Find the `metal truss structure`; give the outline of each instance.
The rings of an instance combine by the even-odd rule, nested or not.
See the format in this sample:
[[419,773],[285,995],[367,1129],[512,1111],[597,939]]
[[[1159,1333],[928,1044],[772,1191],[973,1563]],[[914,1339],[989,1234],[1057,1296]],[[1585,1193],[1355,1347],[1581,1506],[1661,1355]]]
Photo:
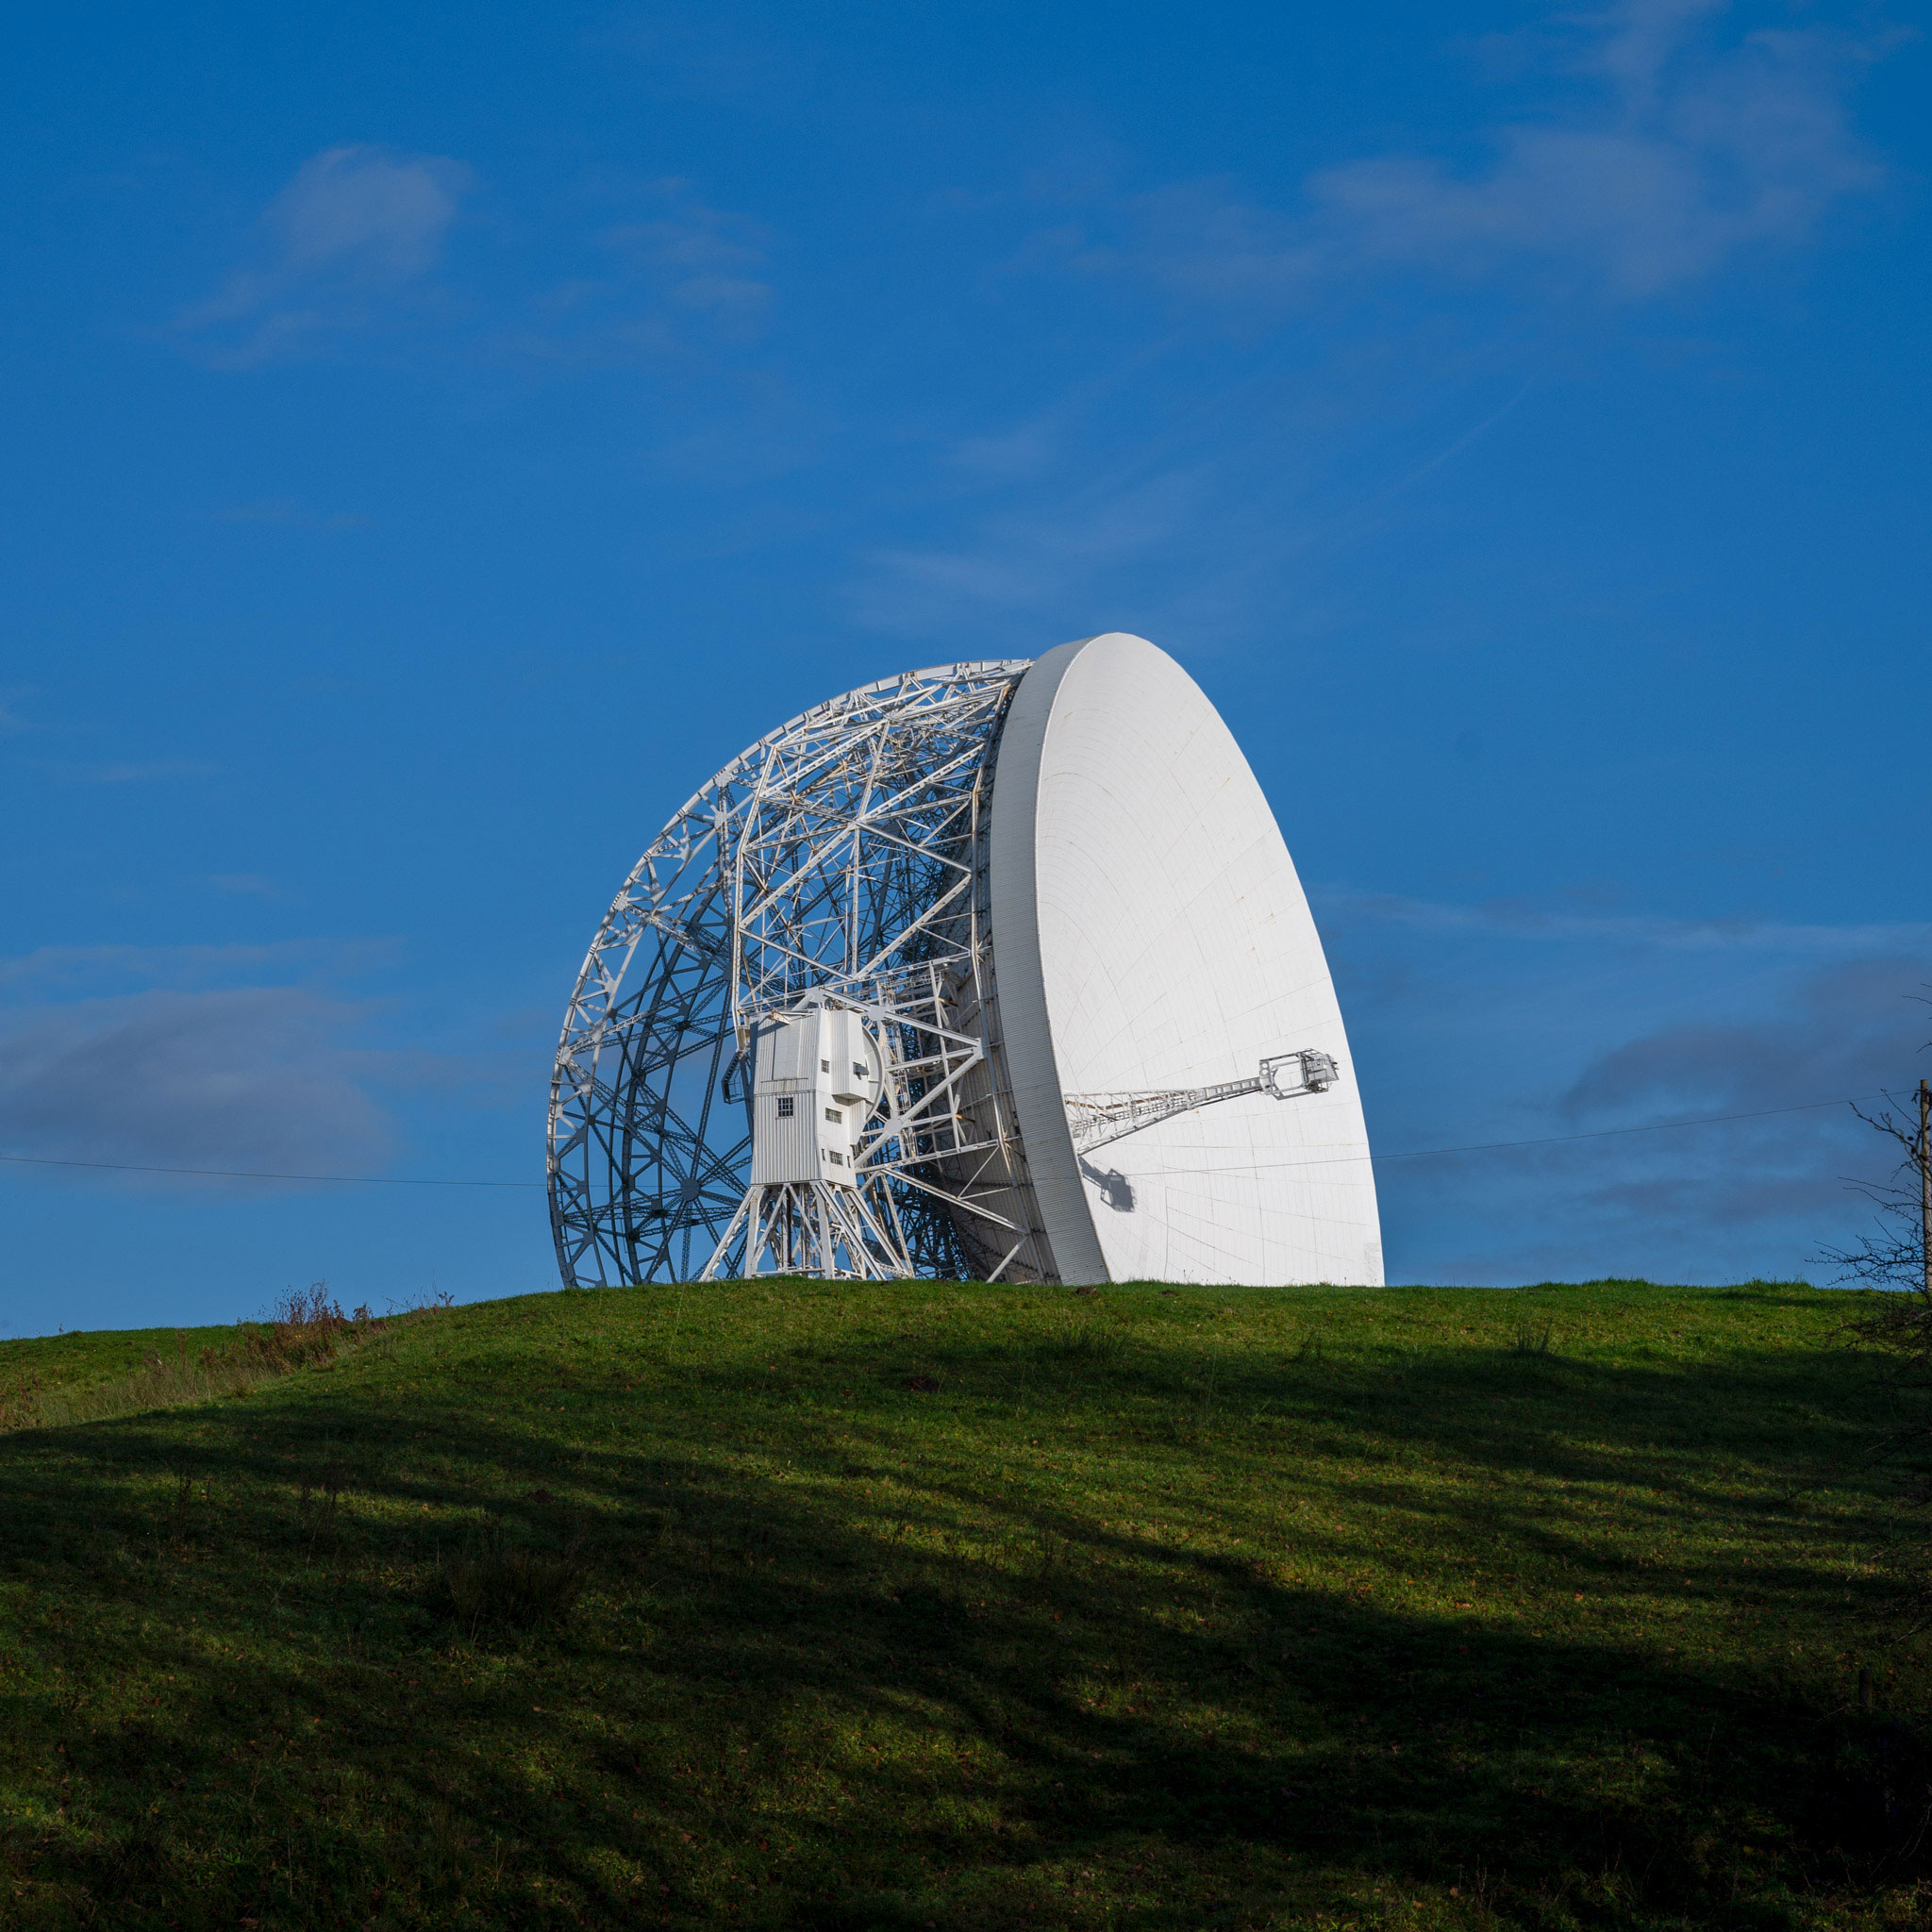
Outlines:
[[861,1189],[795,1182],[755,1185],[748,1190],[700,1278],[764,1273],[827,1279],[901,1277],[914,1273],[902,1231],[881,1224]]
[[[1018,1148],[983,1039],[991,968],[981,881],[992,746],[1024,661],[953,665],[887,679],[813,708],[755,744],[691,798],[639,861],[593,940],[568,1009],[553,1076],[549,1129],[550,1202],[559,1269],[566,1283],[604,1285],[776,1272],[844,1276],[971,1274],[1018,1228],[1010,1217]],[[758,1024],[810,996],[858,1009],[885,1056],[885,1089],[855,1148],[856,1186],[750,1189],[750,1045]]]
[[1075,1152],[1082,1158],[1100,1147],[1186,1111],[1261,1091],[1278,1100],[1324,1091],[1338,1077],[1335,1062],[1326,1053],[1304,1049],[1262,1060],[1257,1076],[1193,1089],[1122,1093],[1068,1094],[1063,1097]]

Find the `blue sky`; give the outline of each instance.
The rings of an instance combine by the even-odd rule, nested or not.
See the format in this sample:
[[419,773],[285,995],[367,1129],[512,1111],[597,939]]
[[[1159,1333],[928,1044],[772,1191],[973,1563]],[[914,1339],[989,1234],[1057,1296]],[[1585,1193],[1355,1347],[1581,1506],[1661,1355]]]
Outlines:
[[[633,858],[687,794],[745,742],[811,702],[895,670],[1129,628],[1172,650],[1233,722],[1280,817],[1329,944],[1376,1146],[1394,1153],[1791,1106],[1908,1084],[1930,1069],[1927,737],[1927,56],[1923,8],[1639,0],[1594,8],[1190,5],[50,9],[17,26],[5,80],[0,489],[0,1153],[77,1161],[536,1181],[556,1027],[586,941]],[[0,1164],[0,1332],[252,1315],[286,1286],[325,1277],[346,1301],[514,1292],[555,1281],[541,1191],[260,1185]],[[1848,1115],[1827,1111],[1381,1166],[1391,1278],[1485,1282],[1625,1272],[1707,1281],[1794,1271],[1863,1216],[1840,1178],[1886,1164]]]

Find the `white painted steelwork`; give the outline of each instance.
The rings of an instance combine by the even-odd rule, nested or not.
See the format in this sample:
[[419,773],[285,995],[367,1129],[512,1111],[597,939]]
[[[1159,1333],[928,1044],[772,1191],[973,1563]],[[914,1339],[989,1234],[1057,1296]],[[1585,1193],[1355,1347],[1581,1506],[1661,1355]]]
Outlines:
[[1103,1146],[1179,1113],[1259,1092],[1280,1100],[1325,1091],[1339,1075],[1331,1057],[1314,1050],[1300,1050],[1263,1060],[1257,1076],[1198,1088],[1136,1093],[1066,1094],[1065,1101],[1075,1154],[1083,1157]]
[[[569,1008],[553,1075],[549,1162],[552,1218],[560,1272],[567,1283],[625,1283],[802,1266],[828,1274],[981,1274],[1010,1251],[1009,1274],[1027,1266],[1024,1174],[1005,1097],[988,1073],[979,1017],[993,1007],[982,875],[990,753],[1024,662],[954,665],[888,679],[816,708],[761,740],[694,794],[641,858],[594,939]],[[879,1056],[879,1091],[854,1098],[864,1119],[841,1124],[857,1180],[834,1184],[824,1173],[788,1181],[790,1208],[755,1214],[749,1201],[758,1039],[811,996],[851,1015]]]
[[905,1245],[861,1195],[864,1130],[886,1092],[885,1054],[866,1028],[862,1013],[814,992],[797,1008],[752,1024],[752,1154],[749,1188],[702,1274],[709,1280],[733,1262],[741,1274],[811,1274],[829,1278],[883,1278],[913,1272]]
[[[759,741],[695,795],[640,861],[593,941],[567,1017],[553,1082],[550,1168],[553,1225],[566,1282],[628,1282],[767,1272],[873,1277],[918,1273],[1078,1283],[1148,1277],[1216,1282],[1380,1282],[1379,1228],[1365,1130],[1322,946],[1272,814],[1228,730],[1177,664],[1143,640],[1113,634],[1061,647],[1037,661],[957,665],[887,680],[817,708]],[[1241,1082],[1210,1077],[1283,1037],[1310,1042]]]

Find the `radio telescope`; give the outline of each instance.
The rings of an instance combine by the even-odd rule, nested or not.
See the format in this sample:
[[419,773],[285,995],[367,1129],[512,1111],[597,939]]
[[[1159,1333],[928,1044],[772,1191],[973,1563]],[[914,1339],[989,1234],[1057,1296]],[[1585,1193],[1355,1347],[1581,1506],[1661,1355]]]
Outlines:
[[567,1011],[552,1080],[549,1196],[561,1277],[583,1286],[777,1274],[844,1278],[937,1276],[1085,1284],[1145,1278],[1209,1283],[1380,1285],[1380,1228],[1366,1132],[1334,989],[1307,905],[1268,804],[1226,725],[1177,663],[1145,640],[1116,632],[1063,645],[1035,660],[959,664],[891,677],[816,707],[755,743],[691,798],[637,863],[595,936]]

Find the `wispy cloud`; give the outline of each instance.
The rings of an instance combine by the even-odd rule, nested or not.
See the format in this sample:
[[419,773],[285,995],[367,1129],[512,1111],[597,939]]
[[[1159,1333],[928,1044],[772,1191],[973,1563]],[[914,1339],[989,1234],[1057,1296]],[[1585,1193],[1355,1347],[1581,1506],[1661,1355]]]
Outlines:
[[520,1043],[442,1050],[394,1025],[389,1000],[355,994],[353,983],[396,961],[394,941],[311,940],[256,945],[50,947],[0,962],[0,1152],[55,1160],[299,1172],[377,1172],[398,1139],[391,1106],[436,1091],[473,1107],[523,1101],[531,1090],[532,1049]]
[[[1445,1158],[1385,1163],[1378,1175],[1392,1253],[1399,1257],[1424,1227],[1435,1279],[1519,1280],[1552,1272],[1625,1272],[1686,1280],[1794,1272],[1866,1211],[1841,1177],[1882,1174],[1890,1156],[1842,1102],[1912,1082],[1931,1063],[1932,1010],[1913,1003],[1932,979],[1932,924],[1906,922],[1835,926],[1762,919],[1687,918],[1592,906],[1589,895],[1467,906],[1319,886],[1310,893],[1341,991],[1377,1147],[1387,1151],[1529,1141]],[[1714,1117],[1713,1124],[1630,1134],[1624,1128]]]
[[0,1032],[0,1148],[47,1157],[172,1165],[296,1169],[363,1167],[385,1158],[393,1139],[387,1113],[358,1081],[359,1058],[343,1041],[361,1017],[357,1008],[305,989],[255,987],[194,993],[160,993],[48,1008],[12,1017]]
[[724,9],[707,7],[690,18],[678,19],[675,9],[653,6],[643,19],[623,10],[586,31],[585,43],[601,54],[616,54],[633,64],[649,91],[663,97],[740,102],[756,95],[782,95],[793,100],[808,95],[818,82],[817,70],[822,58],[807,35],[787,39],[783,14],[759,22],[756,28],[728,20]]
[[687,179],[596,183],[592,199],[625,204],[624,219],[604,222],[578,248],[580,272],[543,287],[529,296],[520,320],[500,329],[494,339],[500,351],[580,365],[654,359],[758,340],[769,324],[775,297],[769,273],[770,232],[761,223],[707,203]]
[[328,338],[391,318],[399,301],[435,267],[472,176],[467,167],[450,158],[407,154],[374,145],[343,145],[324,150],[306,161],[261,216],[255,261],[235,270],[216,291],[178,314],[175,328],[212,360],[234,366],[263,362],[308,351]]
[[1592,290],[1623,302],[1654,297],[1707,275],[1753,247],[1787,248],[1810,240],[1834,204],[1876,191],[1885,175],[1850,129],[1843,99],[1869,50],[1827,33],[1770,27],[1735,31],[1725,0],[1624,0],[1590,16],[1562,10],[1515,43],[1517,62],[1545,96],[1535,110],[1491,125],[1484,162],[1462,168],[1436,155],[1393,153],[1341,162],[1308,175],[1298,206],[1280,209],[1244,200],[1224,181],[1174,184],[1115,204],[1108,222],[1091,211],[1035,246],[1086,272],[1139,275],[1180,299],[1244,308],[1300,304],[1342,283],[1390,270],[1470,279],[1525,275],[1550,288]]
[[997,481],[1033,476],[1048,469],[1059,455],[1059,440],[1052,424],[1038,419],[999,433],[972,436],[962,440],[951,453],[951,460],[962,473]]
[[71,783],[114,786],[207,777],[218,774],[222,767],[206,761],[184,759],[165,759],[58,766],[58,774]]
[[[442,353],[499,364],[529,358],[567,366],[598,366],[679,357],[758,341],[774,308],[769,232],[755,220],[708,203],[690,180],[590,175],[565,205],[518,212],[497,206],[477,215],[499,243],[487,284],[475,261],[445,260],[451,235],[475,183],[462,162],[372,146],[340,146],[311,158],[260,216],[253,260],[234,270],[212,294],[177,313],[171,331],[183,348],[216,366],[240,370],[342,349],[353,337],[386,346],[434,333]],[[351,530],[366,522],[358,513],[312,511],[291,498],[270,498],[211,511],[211,521],[326,531]]]
[[160,946],[124,944],[42,946],[24,955],[0,958],[0,990],[16,989],[37,993],[99,996],[131,987],[188,990],[230,985],[242,980],[332,980],[358,974],[395,961],[400,942],[387,939],[343,940],[302,939],[260,944],[213,944]]
[[1595,1054],[1541,1124],[1548,1135],[1676,1118],[1707,1124],[1494,1150],[1449,1159],[1391,1164],[1384,1196],[1399,1218],[1431,1203],[1444,1278],[1524,1279],[1554,1269],[1574,1274],[1580,1251],[1595,1254],[1600,1271],[1677,1279],[1730,1279],[1753,1273],[1820,1274],[1813,1257],[1865,1222],[1870,1204],[1853,1181],[1882,1179],[1896,1162],[1896,1150],[1858,1121],[1844,1098],[1908,1089],[1925,1065],[1932,1018],[1911,999],[1932,971],[1932,954],[1845,961],[1786,980],[1747,1011],[1649,1028]]
[[1746,1020],[1673,1024],[1648,1031],[1596,1056],[1562,1099],[1563,1110],[1577,1120],[1647,1108],[1657,1111],[1688,1102],[1711,1110],[1777,1106],[1799,1094],[1856,1087],[1860,1093],[1909,1082],[1907,1075],[1932,1036],[1932,1014],[1911,1003],[1907,991],[1924,979],[1928,950],[1916,955],[1856,958],[1812,973],[1798,982],[1770,1014]]
[[1403,925],[1425,931],[1565,941],[1585,941],[1674,950],[1754,952],[1800,958],[1853,956],[1905,947],[1932,948],[1932,924],[1905,922],[1849,925],[1803,924],[1746,918],[1678,918],[1657,914],[1588,911],[1524,899],[1493,900],[1471,906],[1330,885],[1312,885],[1309,895],[1326,925],[1356,923]]
[[233,896],[283,900],[291,896],[269,877],[258,874],[218,874],[208,875],[207,883],[215,891]]
[[1014,614],[1077,601],[1075,590],[1099,576],[1110,578],[1117,595],[1129,573],[1201,512],[1202,480],[1182,468],[1147,475],[1117,475],[1091,480],[1084,490],[1069,491],[1048,510],[1033,506],[995,514],[977,526],[971,549],[881,549],[864,558],[871,575],[858,600],[863,620],[888,629],[913,629],[975,607]]
[[766,256],[766,238],[761,227],[741,218],[680,197],[680,203],[658,218],[615,225],[602,237],[606,248],[661,283],[671,300],[682,308],[709,316],[727,328],[741,331],[757,327],[771,301],[772,290],[761,274]]
[[1487,46],[1492,77],[1510,91],[1450,158],[1424,151],[1340,158],[1271,204],[1231,180],[1174,181],[1137,193],[1091,173],[1033,183],[1029,206],[1052,208],[1054,225],[1018,249],[1002,282],[1041,274],[1159,298],[1163,315],[1096,334],[1115,345],[1060,395],[1009,425],[971,424],[939,451],[931,496],[948,506],[948,541],[878,544],[858,560],[855,612],[880,629],[934,637],[1026,624],[1036,636],[1110,624],[1212,641],[1255,632],[1257,610],[1308,609],[1338,592],[1325,566],[1406,516],[1405,496],[1441,495],[1442,475],[1507,425],[1530,422],[1580,313],[1612,333],[1638,303],[1692,290],[1758,256],[1797,250],[1886,178],[1853,129],[1847,102],[1858,71],[1882,49],[1830,33],[1763,26],[1760,8],[1708,0],[1623,0],[1602,10],[1543,9],[1541,25]]
[[232,525],[259,525],[319,532],[337,532],[366,527],[371,520],[358,512],[318,512],[307,509],[291,499],[277,498],[219,509],[208,513],[209,522]]

